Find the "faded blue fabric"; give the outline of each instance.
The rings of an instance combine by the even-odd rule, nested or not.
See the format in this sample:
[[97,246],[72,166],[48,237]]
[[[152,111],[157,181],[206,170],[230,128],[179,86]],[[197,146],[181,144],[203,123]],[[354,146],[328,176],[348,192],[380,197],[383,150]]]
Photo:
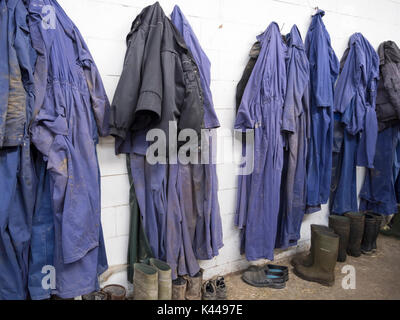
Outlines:
[[[56,271],[56,288],[52,293],[64,298],[70,298],[98,290],[98,275],[106,270],[107,266],[100,217],[100,178],[96,150],[98,139],[98,132],[102,135],[108,135],[108,123],[109,103],[98,71],[86,45],[79,31],[55,0],[31,0],[29,4],[29,25],[33,46],[38,54],[35,70],[35,97],[34,118],[31,128],[32,140],[36,147],[44,156],[50,176],[50,186],[54,216],[55,239],[54,264]],[[53,6],[56,17],[56,28],[44,28],[42,22],[46,20],[47,10],[42,10],[45,5]]]
[[319,9],[318,12],[312,17],[312,21],[306,36],[305,43],[306,52],[310,65],[310,88],[311,138],[308,150],[307,163],[307,213],[315,212],[320,210],[322,204],[327,203],[330,193],[332,158],[333,124],[334,87],[339,71],[339,62],[331,45],[331,40],[329,35],[322,20],[325,12]]
[[[3,18],[8,20],[4,30],[7,32],[6,38],[0,40],[7,43],[7,53],[5,56],[4,64],[8,63],[8,69],[6,66],[8,73],[3,74],[6,78],[1,81],[8,81],[9,85],[2,90],[8,90],[7,98],[2,101],[3,105],[0,110],[0,124],[0,147],[9,147],[21,145],[24,137],[25,127],[27,117],[26,110],[26,92],[24,88],[19,60],[25,58],[21,55],[27,54],[28,35],[22,30],[26,29],[26,10],[21,0],[11,0],[6,2],[6,6],[3,6],[3,11],[7,9],[8,13],[2,12]],[[4,91],[4,98],[7,96]]]
[[247,260],[256,260],[262,258],[273,260],[273,256],[275,245],[279,209],[281,178],[283,162],[283,141],[281,129],[282,123],[282,114],[287,82],[285,59],[287,52],[287,47],[283,41],[277,24],[273,21],[264,33],[256,37],[261,45],[261,51],[243,95],[235,123],[235,128],[243,131],[247,129],[254,129],[254,169],[250,177],[243,175],[239,176],[238,205],[236,212],[236,221],[242,222],[238,225],[242,233],[242,253],[245,252]]
[[28,287],[31,300],[41,300],[50,298],[51,294],[51,288],[47,289],[43,288],[42,283],[43,278],[46,274],[41,273],[44,266],[54,266],[54,248],[55,244],[54,231],[54,216],[52,206],[52,201],[50,187],[50,175],[47,169],[47,163],[42,159],[42,155],[37,152],[35,164],[35,169],[38,181],[36,191],[35,207],[32,224],[32,232],[29,259],[29,272]]
[[283,111],[282,129],[285,135],[285,143],[284,162],[282,175],[281,198],[281,204],[278,222],[278,229],[276,243],[276,248],[285,248],[295,245],[300,238],[300,230],[303,217],[306,210],[306,182],[307,178],[306,169],[306,162],[310,123],[309,104],[309,63],[304,48],[300,32],[295,24],[291,30],[290,34],[286,35],[286,41],[288,46],[287,71],[287,88]]
[[340,126],[336,126],[337,130],[342,131],[343,134],[334,133],[337,140],[335,153],[339,152],[336,158],[339,164],[334,164],[333,168],[338,171],[333,173],[336,180],[332,187],[331,204],[331,212],[338,214],[343,214],[350,211],[358,211],[356,187],[356,166],[364,166],[368,168],[373,168],[378,129],[375,107],[377,82],[379,78],[379,57],[369,42],[359,33],[355,33],[350,38],[348,47],[345,52],[341,62],[341,71],[335,91],[334,104]]
[[190,186],[184,187],[180,187],[185,194],[180,201],[183,207],[181,210],[187,214],[193,213],[187,218],[190,223],[190,231],[194,253],[197,259],[206,260],[211,259],[218,254],[219,250],[223,247],[223,239],[221,218],[217,192],[218,188],[218,182],[215,163],[215,144],[212,143],[217,139],[212,129],[220,126],[214,107],[210,88],[211,76],[210,68],[211,64],[207,56],[201,47],[199,42],[189,23],[178,6],[176,4],[171,15],[171,20],[182,36],[188,48],[191,52],[199,69],[200,75],[200,79],[204,97],[204,128],[210,130],[202,136],[206,143],[202,146],[202,150],[207,149],[204,157],[208,164],[193,164],[185,165],[179,164],[179,169],[188,174],[185,180],[179,180],[177,184],[182,186],[191,181]]
[[5,0],[0,0],[0,55],[5,63],[0,63],[0,147],[2,147],[4,141],[5,135],[6,122],[8,105],[9,87],[9,65],[8,32],[8,11]]
[[176,4],[171,15],[171,20],[182,36],[188,48],[191,52],[196,63],[199,69],[201,85],[203,91],[204,101],[204,128],[210,129],[220,127],[220,124],[214,108],[210,87],[211,79],[211,63],[201,46],[192,28],[180,9]]
[[32,218],[34,207],[36,184],[36,179],[31,158],[29,139],[25,136],[23,146],[17,147],[0,149],[0,186],[0,287],[0,300],[22,300],[27,298],[28,270],[29,247],[31,238]]
[[[183,190],[187,185],[191,185],[192,182],[186,171],[192,167],[179,164],[170,164],[168,167],[168,179],[167,208],[168,212],[167,217],[167,223],[166,260],[171,267],[172,273],[172,279],[176,279],[180,275],[185,275],[194,276],[200,269],[200,268],[193,249],[193,230],[196,226],[193,222],[193,215],[198,213],[191,208],[188,213],[181,210],[186,207],[182,204],[183,200],[182,198],[188,190]],[[186,182],[185,186],[180,182]]]
[[163,164],[157,164],[153,165],[148,163],[145,156],[132,152],[130,155],[132,177],[142,220],[143,228],[146,234],[153,254],[155,258],[165,261],[166,257],[165,241],[166,237],[167,209],[167,165]]
[[360,192],[360,211],[371,211],[378,214],[389,215],[397,213],[397,204],[399,201],[395,186],[399,176],[398,155],[400,151],[400,126],[396,125],[388,128],[378,133],[374,163],[374,169],[366,169],[366,174],[363,186]]
[[[34,208],[37,182],[34,169],[29,138],[26,128],[30,117],[33,99],[33,66],[36,58],[34,52],[30,46],[30,40],[26,22],[27,11],[22,1],[18,0],[0,1],[0,20],[2,36],[0,42],[0,47],[2,58],[4,53],[5,63],[1,64],[1,77],[7,81],[1,83],[1,110],[7,110],[7,115],[1,114],[0,118],[5,119],[6,123],[0,121],[0,125],[5,124],[0,130],[4,135],[0,134],[4,149],[0,147],[0,287],[0,299],[26,299],[28,295],[29,249],[31,239],[32,217]],[[9,74],[4,73],[8,68]],[[10,147],[15,145],[19,147]]]

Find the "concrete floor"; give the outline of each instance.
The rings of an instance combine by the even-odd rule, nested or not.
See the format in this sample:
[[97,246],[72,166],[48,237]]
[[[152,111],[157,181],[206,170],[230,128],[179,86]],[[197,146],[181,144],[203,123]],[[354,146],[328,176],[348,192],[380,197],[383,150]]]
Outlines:
[[[352,257],[348,257],[345,263],[337,263],[335,272],[336,280],[333,287],[326,287],[316,283],[305,281],[297,277],[294,273],[288,259],[274,262],[276,264],[280,264],[289,266],[290,272],[288,281],[285,289],[256,288],[246,284],[241,279],[241,273],[232,274],[225,277],[228,293],[228,299],[259,300],[271,300],[288,299],[292,300],[303,299],[307,300],[356,299],[400,299],[400,241],[394,238],[386,237],[381,235],[378,239],[378,251],[373,255],[369,256],[363,255],[357,258]],[[354,266],[356,273],[356,289],[342,289],[342,279],[347,275],[341,272],[344,265],[350,265]]]

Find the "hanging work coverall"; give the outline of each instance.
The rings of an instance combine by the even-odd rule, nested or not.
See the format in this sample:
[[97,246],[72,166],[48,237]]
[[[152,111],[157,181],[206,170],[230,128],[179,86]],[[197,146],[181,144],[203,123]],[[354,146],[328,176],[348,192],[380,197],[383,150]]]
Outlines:
[[[167,257],[168,245],[174,246],[178,244],[166,240],[167,214],[170,210],[169,192],[177,192],[177,187],[166,187],[172,182],[170,165],[163,163],[150,164],[145,154],[150,144],[146,139],[146,134],[152,129],[161,129],[167,136],[166,148],[179,145],[176,141],[168,141],[170,123],[176,124],[178,131],[185,129],[194,129],[199,135],[203,122],[203,96],[200,84],[199,71],[193,58],[182,37],[157,2],[143,9],[133,22],[131,30],[127,37],[127,52],[121,77],[112,103],[110,125],[111,134],[116,137],[116,153],[129,153],[130,168],[132,180],[131,193],[131,222],[131,230],[136,230],[137,235],[131,237],[129,261],[130,266],[134,263],[134,259],[146,259],[152,256],[165,261]],[[193,269],[200,270],[191,247],[191,256],[189,257],[190,250],[181,257],[193,262]],[[178,261],[173,264],[170,259],[171,269],[175,272]],[[174,235],[181,236],[179,229],[170,230]],[[134,245],[143,246],[138,252],[133,249]],[[180,205],[176,204],[174,208],[179,211]],[[140,236],[142,229],[146,237]],[[137,202],[133,197],[133,188]],[[183,216],[179,213],[177,217]]]
[[[171,228],[167,227],[167,248],[172,250],[167,250],[167,262],[176,265],[176,261],[180,261],[177,271],[179,275],[189,274],[193,276],[200,270],[196,260],[192,262],[184,258],[186,252],[193,248],[194,258],[204,260],[211,259],[218,254],[223,245],[222,227],[218,199],[218,181],[216,172],[215,157],[216,150],[214,142],[216,138],[211,129],[218,128],[220,124],[214,109],[210,87],[211,77],[211,64],[200,44],[189,23],[178,6],[175,6],[171,15],[172,22],[181,34],[199,69],[201,86],[204,98],[204,129],[207,129],[202,136],[204,140],[202,147],[207,149],[203,154],[207,163],[170,165],[169,183],[176,184],[178,195],[168,195],[173,200],[179,199],[180,205],[180,211],[170,204],[168,208],[173,210],[167,213],[168,220],[167,225],[171,224]],[[175,230],[180,229],[178,222],[182,222],[181,229],[187,225],[188,230],[181,230],[181,240]],[[174,192],[176,188],[168,190]],[[178,180],[172,181],[175,176]],[[186,216],[176,216],[180,214]],[[179,171],[176,175],[175,170]]]
[[27,299],[28,295],[29,249],[31,240],[32,218],[34,209],[37,183],[32,156],[30,141],[27,127],[30,120],[33,106],[33,68],[36,58],[35,51],[31,48],[29,30],[26,22],[27,11],[22,0],[0,0],[0,53],[2,61],[0,65],[0,220],[0,300],[8,299],[15,300]]
[[[47,167],[50,177],[50,188],[54,219],[55,244],[54,251],[54,264],[56,275],[56,289],[51,292],[63,298],[70,298],[95,291],[99,289],[98,276],[108,268],[100,217],[100,175],[96,149],[99,133],[102,137],[108,135],[109,103],[97,68],[79,31],[55,0],[30,0],[29,5],[29,25],[32,38],[32,44],[38,55],[35,71],[35,102],[33,120],[31,128],[32,140],[47,162]],[[54,24],[44,26],[43,22],[54,18]],[[50,17],[48,8],[43,6],[51,6]]]
[[254,129],[254,169],[250,176],[239,175],[238,202],[236,213],[236,223],[241,230],[242,242],[241,251],[245,253],[248,260],[256,260],[262,258],[273,260],[273,252],[275,245],[280,197],[280,190],[283,161],[283,142],[281,129],[283,105],[286,92],[286,85],[287,81],[285,59],[287,52],[287,48],[280,34],[278,25],[274,22],[269,25],[266,31],[257,37],[261,45],[261,51],[244,92],[235,123],[235,128],[243,131],[247,129]]
[[287,85],[283,111],[282,128],[285,144],[284,161],[282,173],[281,202],[276,243],[276,248],[285,248],[295,245],[300,238],[300,230],[302,221],[306,208],[306,162],[310,123],[309,104],[309,63],[304,48],[302,39],[299,30],[295,24],[286,38],[286,42],[288,47],[288,54],[286,66],[287,70]]
[[378,127],[375,107],[377,84],[379,77],[379,57],[369,42],[359,33],[355,33],[350,38],[348,46],[341,61],[341,71],[335,91],[334,104],[338,119],[334,134],[336,159],[333,165],[333,171],[331,203],[331,213],[340,214],[358,211],[356,183],[356,166],[373,167],[378,131]]
[[307,161],[307,213],[315,212],[320,210],[322,204],[327,203],[330,193],[332,158],[333,130],[334,119],[333,121],[334,87],[339,71],[339,62],[331,46],[331,41],[322,19],[325,12],[319,9],[316,14],[312,17],[312,21],[306,36],[305,43],[306,52],[310,65],[310,104],[311,122],[310,133],[311,137],[308,150]]
[[400,165],[400,50],[393,41],[385,41],[378,47],[378,53],[380,60],[380,78],[378,84],[376,103],[376,110],[379,130],[374,161],[374,168],[367,169],[363,186],[360,192],[360,211],[366,210],[385,215],[397,213],[397,204],[400,200],[400,181],[399,177]]

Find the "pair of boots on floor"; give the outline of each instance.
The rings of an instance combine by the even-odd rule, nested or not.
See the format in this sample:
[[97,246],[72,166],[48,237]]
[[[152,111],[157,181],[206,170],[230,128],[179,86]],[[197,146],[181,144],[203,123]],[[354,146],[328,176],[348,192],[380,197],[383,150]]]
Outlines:
[[335,266],[337,261],[342,262],[346,260],[348,254],[355,257],[359,257],[361,253],[368,254],[373,252],[377,249],[376,242],[382,221],[382,216],[369,213],[366,214],[353,212],[348,212],[344,216],[332,215],[329,218],[329,227],[318,225],[311,225],[311,244],[310,253],[306,256],[297,256],[292,259],[291,263],[294,267],[294,273],[301,278],[308,281],[318,282],[323,285],[332,286],[335,280]]
[[172,281],[172,275],[170,266],[166,263],[157,259],[150,259],[149,264],[141,263],[134,264],[134,269],[133,284],[134,288],[133,297],[134,300],[201,300],[202,275],[204,271],[200,270],[194,277],[178,277],[176,280]]

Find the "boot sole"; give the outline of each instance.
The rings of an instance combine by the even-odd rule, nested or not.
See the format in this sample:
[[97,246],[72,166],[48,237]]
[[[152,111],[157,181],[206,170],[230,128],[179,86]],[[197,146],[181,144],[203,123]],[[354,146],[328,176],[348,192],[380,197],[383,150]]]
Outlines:
[[241,279],[246,283],[252,286],[257,287],[266,287],[276,289],[284,289],[286,287],[286,283],[269,284],[258,284],[252,283],[249,281],[247,281],[242,275]]
[[377,251],[375,249],[375,252],[373,250],[369,251],[368,251],[361,250],[361,253],[368,256],[372,255]]
[[293,270],[296,275],[297,276],[302,279],[308,281],[315,282],[321,284],[321,285],[330,287],[333,286],[335,281],[327,281],[315,278],[309,277],[302,275],[301,276],[295,268],[294,270]]

